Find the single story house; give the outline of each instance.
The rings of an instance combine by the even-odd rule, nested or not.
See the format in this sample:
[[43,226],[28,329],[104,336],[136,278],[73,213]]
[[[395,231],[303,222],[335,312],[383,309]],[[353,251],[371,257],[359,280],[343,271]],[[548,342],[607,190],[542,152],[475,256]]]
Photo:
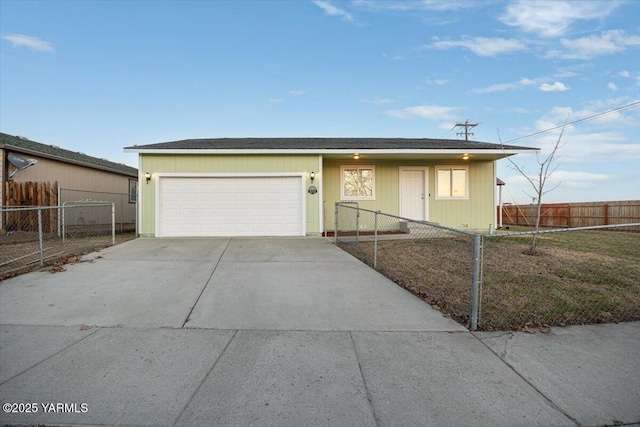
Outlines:
[[54,146],[41,143],[23,137],[0,133],[0,175],[2,183],[0,190],[0,203],[4,206],[9,205],[7,198],[8,182],[39,182],[57,182],[60,193],[58,205],[67,200],[84,200],[89,199],[104,200],[116,203],[117,222],[134,226],[136,218],[136,208],[138,171],[133,167]]
[[219,139],[194,139],[126,147],[124,151],[139,154],[139,233],[143,236],[167,237],[172,236],[291,236],[320,235],[325,229],[332,230],[334,222],[334,203],[340,201],[355,201],[361,207],[409,218],[434,222],[450,227],[485,230],[496,225],[496,161],[507,156],[535,151],[531,148],[462,140],[378,138],[223,138]]

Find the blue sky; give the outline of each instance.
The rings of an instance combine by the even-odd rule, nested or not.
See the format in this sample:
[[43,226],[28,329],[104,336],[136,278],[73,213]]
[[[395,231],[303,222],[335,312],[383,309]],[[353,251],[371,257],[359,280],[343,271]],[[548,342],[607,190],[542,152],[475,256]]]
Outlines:
[[[639,199],[640,191],[640,1],[418,1],[138,1],[0,1],[0,131],[136,166],[136,155],[122,153],[125,146],[200,137],[397,137],[460,138],[452,126],[467,119],[476,124],[473,139],[489,142],[509,141],[625,106],[631,107],[567,126],[554,173],[547,188],[558,187],[543,198],[549,202]],[[503,160],[499,162],[499,176],[507,182],[505,201],[531,202],[526,181]],[[541,147],[543,157],[558,137],[557,131],[511,142],[518,145]],[[528,173],[536,173],[536,156],[517,155],[513,160]]]

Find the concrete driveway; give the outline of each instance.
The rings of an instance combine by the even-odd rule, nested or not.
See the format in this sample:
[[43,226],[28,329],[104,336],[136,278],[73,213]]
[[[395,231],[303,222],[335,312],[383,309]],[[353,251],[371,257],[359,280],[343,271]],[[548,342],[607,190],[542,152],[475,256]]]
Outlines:
[[[235,238],[231,239],[137,239],[91,255],[61,273],[37,272],[0,282],[0,424],[145,425],[422,425],[553,426],[598,425],[640,421],[640,362],[640,323],[563,329],[531,340],[529,335],[516,333],[471,333],[322,238],[259,239]],[[597,363],[598,369],[579,369]]]
[[40,272],[16,277],[2,286],[0,305],[0,324],[67,326],[202,328],[209,329],[379,331],[465,331],[462,327],[366,266],[323,239],[269,239],[220,239],[139,239],[116,246],[85,258],[93,261],[67,266],[67,271],[54,274]]

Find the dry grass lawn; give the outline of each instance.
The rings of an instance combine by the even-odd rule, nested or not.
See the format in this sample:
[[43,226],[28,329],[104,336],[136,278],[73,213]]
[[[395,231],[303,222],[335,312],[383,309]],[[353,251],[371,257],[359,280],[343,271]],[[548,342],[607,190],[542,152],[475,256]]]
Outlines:
[[[539,254],[535,256],[525,254],[531,237],[495,235],[484,239],[483,281],[479,330],[515,330],[540,327],[640,320],[640,232],[570,231],[572,232],[543,234],[539,238]],[[379,243],[378,271],[462,324],[468,326],[469,321],[472,266],[472,238],[448,238],[386,241]],[[362,242],[358,244],[339,244],[342,248],[369,265],[373,265],[373,242]]]

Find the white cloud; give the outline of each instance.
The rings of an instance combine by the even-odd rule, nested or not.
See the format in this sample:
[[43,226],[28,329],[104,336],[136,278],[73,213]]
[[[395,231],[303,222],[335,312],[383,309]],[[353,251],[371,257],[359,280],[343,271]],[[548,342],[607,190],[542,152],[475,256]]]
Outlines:
[[478,56],[492,57],[501,54],[511,53],[526,50],[525,44],[516,39],[492,38],[483,37],[467,38],[463,38],[457,41],[451,40],[438,40],[429,45],[425,45],[424,48],[440,50],[446,50],[461,47],[468,49]]
[[[595,171],[600,171],[601,164],[608,164],[637,163],[640,158],[640,145],[628,132],[629,126],[638,126],[638,120],[634,120],[632,110],[622,111],[617,111],[592,120],[569,124],[565,128],[554,165],[578,164],[582,167],[589,165]],[[537,131],[544,131],[562,126],[566,119],[570,122],[591,117],[600,112],[610,110],[604,105],[609,105],[612,101],[607,99],[593,103],[586,108],[575,111],[569,107],[555,107],[535,122],[535,128],[522,129],[522,134],[531,134]],[[542,133],[526,141],[517,142],[518,144],[540,148],[539,158],[543,159],[550,154],[560,135],[560,128],[549,132]],[[527,172],[531,173],[537,170],[533,155],[528,159],[524,156],[518,156],[517,164],[527,165]],[[618,107],[620,99],[615,99]],[[615,173],[608,170],[605,173]]]
[[498,83],[500,84],[495,84],[482,88],[474,88],[472,91],[479,94],[488,93],[498,92],[516,89],[521,86],[517,83]]
[[29,36],[20,34],[13,34],[11,35],[3,36],[3,38],[11,42],[14,47],[26,47],[32,50],[42,52],[55,52],[55,49],[50,43],[36,37]]
[[361,102],[363,102],[367,104],[380,105],[389,104],[394,102],[393,99],[389,98],[381,98],[377,97],[379,98],[370,99],[366,99]]
[[589,123],[597,125],[618,125],[626,127],[631,126],[639,126],[640,122],[634,121],[633,117],[634,111],[637,115],[638,110],[634,109],[630,109],[622,111],[613,111],[618,107],[639,101],[624,97],[619,97],[587,102],[586,101],[582,109],[574,110],[569,107],[553,107],[548,114],[544,116],[536,122],[536,127],[539,131],[562,125],[569,116],[569,122],[590,118],[607,111],[610,113],[589,120]]
[[613,30],[607,31],[600,34],[576,39],[562,39],[561,43],[565,50],[564,51],[556,50],[549,53],[547,57],[557,57],[569,59],[589,59],[594,57],[619,53],[629,49],[640,48],[640,36],[628,35],[624,30]]
[[292,90],[288,93],[292,96],[301,96],[305,94],[306,92],[303,90]]
[[[560,152],[561,156],[559,160],[562,163],[577,163],[584,164],[613,161],[637,161],[640,157],[640,144],[627,142],[626,136],[612,131],[581,131],[573,127],[569,127],[565,132],[562,142],[564,145]],[[557,135],[552,135],[540,140],[540,144],[544,144],[543,148],[543,152],[549,150],[551,145],[551,139],[557,140]]]
[[337,16],[349,22],[353,22],[354,18],[347,12],[343,9],[340,8],[333,5],[327,1],[321,0],[314,0],[313,3],[324,11],[327,15],[332,16]]
[[460,108],[434,105],[420,105],[422,106],[405,107],[407,108],[386,111],[386,114],[392,117],[404,119],[413,118],[421,118],[429,120],[440,120],[455,119],[454,113]]
[[524,78],[517,82],[503,83],[491,85],[487,87],[481,88],[476,88],[471,91],[479,94],[497,92],[509,90],[513,90],[521,88],[538,84],[537,80],[527,79],[529,78]]
[[617,91],[618,89],[617,85],[615,83],[611,82],[610,81],[607,85],[608,89],[613,91]]
[[357,0],[353,0],[352,3],[354,6],[373,11],[385,10],[396,11],[438,11],[455,10],[469,7],[474,4],[466,0],[449,0],[445,1],[439,0],[417,0],[403,1],[399,0],[389,1]]
[[425,79],[424,84],[430,86],[432,85],[443,86],[449,83],[449,80],[447,79],[434,79],[429,78]]
[[603,19],[622,3],[618,1],[540,1],[521,0],[514,3],[510,3],[503,15],[499,18],[504,24],[516,27],[525,32],[537,33],[545,37],[559,37],[567,33],[574,22],[579,21]]
[[270,98],[269,101],[271,103],[281,103],[284,101],[280,98]]
[[[599,183],[610,179],[610,176],[604,174],[600,174],[582,171],[556,170],[548,177],[545,186],[545,191],[550,190],[559,185],[570,188],[590,188],[595,187]],[[530,185],[529,183],[523,175],[515,175],[513,176],[507,177],[507,183],[515,185],[522,185],[526,186]],[[526,174],[530,179],[537,180],[537,176]]]
[[631,103],[640,101],[639,99],[633,99],[626,96],[618,96],[620,97],[610,98],[598,99],[587,101],[583,104],[585,109],[580,113],[589,115],[593,114],[597,114],[599,112],[615,108]]
[[539,89],[544,92],[563,92],[569,90],[569,87],[560,82],[556,82],[553,84],[544,84],[540,85]]
[[625,70],[624,70],[617,74],[622,77],[629,78],[630,76],[630,75],[629,71]]
[[[626,136],[612,131],[581,131],[574,126],[568,125],[563,135],[555,164],[591,164],[616,161],[620,162],[637,161],[640,157],[640,144],[627,142]],[[540,158],[547,156],[558,139],[560,130],[539,136],[533,142],[533,146],[541,148]],[[541,120],[536,124],[541,125]]]

